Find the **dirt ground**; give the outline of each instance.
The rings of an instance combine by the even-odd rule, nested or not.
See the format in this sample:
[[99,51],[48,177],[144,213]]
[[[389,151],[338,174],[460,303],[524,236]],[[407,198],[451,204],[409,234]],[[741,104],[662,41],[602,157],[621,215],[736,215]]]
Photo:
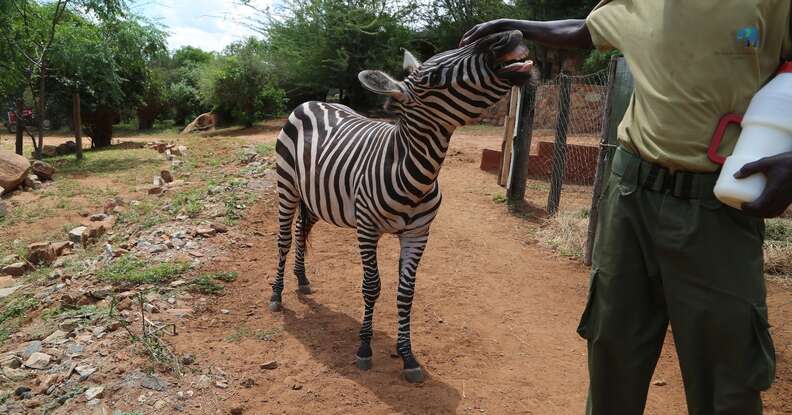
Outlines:
[[[276,209],[271,197],[253,207],[240,227],[252,247],[241,251],[232,248],[212,265],[215,269],[239,271],[239,279],[229,286],[228,294],[211,303],[206,312],[179,324],[174,346],[181,352],[193,352],[202,367],[218,367],[235,379],[253,379],[253,386],[201,392],[186,404],[182,414],[220,414],[239,407],[252,414],[470,414],[582,414],[587,387],[586,344],[575,332],[587,292],[587,269],[579,263],[558,256],[536,245],[533,235],[540,224],[538,219],[515,217],[493,201],[493,195],[503,193],[494,176],[478,170],[481,148],[500,148],[500,137],[475,133],[456,135],[440,180],[445,197],[419,271],[413,315],[413,350],[430,376],[424,384],[410,385],[400,378],[401,360],[391,356],[395,346],[396,324],[395,299],[398,244],[394,237],[384,237],[378,253],[384,288],[375,311],[374,368],[362,373],[354,365],[358,326],[362,315],[361,272],[354,231],[318,224],[314,230],[307,266],[316,293],[308,296],[296,295],[296,281],[289,272],[282,313],[273,314],[266,310],[276,263]],[[778,284],[769,284],[769,307],[778,357],[777,384],[765,395],[766,414],[792,414],[792,292]],[[649,393],[647,414],[668,415],[686,413],[683,389],[670,334]],[[250,142],[272,142],[277,131],[267,131],[244,139]],[[278,369],[264,370],[260,364],[276,360]],[[268,333],[259,339],[238,333]]]

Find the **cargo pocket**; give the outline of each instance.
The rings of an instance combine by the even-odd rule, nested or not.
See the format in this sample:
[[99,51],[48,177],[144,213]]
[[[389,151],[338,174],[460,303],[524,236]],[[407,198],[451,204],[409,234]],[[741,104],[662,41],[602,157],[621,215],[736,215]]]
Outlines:
[[754,348],[751,352],[751,366],[749,369],[747,378],[749,387],[762,391],[769,389],[773,382],[775,375],[775,349],[769,331],[769,325],[767,317],[767,310],[766,306],[758,306],[754,305],[752,310],[753,316],[752,322],[755,340]]
[[620,177],[617,173],[618,181],[618,189],[621,196],[628,196],[634,194],[638,186],[638,179],[640,164],[636,162],[637,163],[628,163]]
[[593,306],[599,271],[595,269],[592,271],[590,279],[590,286],[586,305],[583,312],[576,332],[583,338],[589,340],[593,323]]

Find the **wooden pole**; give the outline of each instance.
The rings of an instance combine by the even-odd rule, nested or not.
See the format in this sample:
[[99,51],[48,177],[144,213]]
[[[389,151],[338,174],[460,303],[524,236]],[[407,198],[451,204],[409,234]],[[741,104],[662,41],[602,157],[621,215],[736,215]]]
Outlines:
[[[43,144],[44,132],[45,110],[46,105],[45,101],[46,83],[46,70],[43,66],[40,72],[39,89],[39,96],[37,112],[38,139],[38,143],[35,150],[35,158],[39,160],[43,158]],[[44,64],[42,61],[42,67]]]
[[612,111],[613,93],[615,82],[615,78],[618,61],[616,57],[612,57],[608,69],[608,82],[602,118],[602,122],[600,146],[594,182],[592,200],[590,211],[584,259],[584,264],[588,266],[592,265],[593,248],[599,212],[599,201],[601,197],[605,175],[606,166],[608,162],[609,150],[609,144],[610,116]]
[[76,145],[76,156],[77,160],[82,160],[83,156],[81,124],[81,111],[80,94],[75,92],[73,99],[73,117],[74,129]]
[[511,162],[512,148],[515,132],[517,109],[519,105],[520,93],[520,88],[515,86],[511,91],[507,116],[505,124],[504,135],[502,146],[502,153],[499,173],[498,178],[498,184],[501,186],[506,186]]
[[519,101],[520,103],[517,113],[517,122],[516,133],[513,141],[511,165],[509,176],[507,182],[507,200],[510,210],[515,211],[519,211],[523,207],[527,177],[529,156],[532,138],[533,122],[535,111],[535,105],[536,85],[533,81],[529,81],[522,88]]
[[23,155],[23,148],[24,134],[25,124],[23,115],[24,107],[23,99],[19,98],[16,101],[16,127],[15,152],[19,155]]
[[567,138],[569,123],[570,96],[571,94],[571,77],[562,73],[560,76],[559,101],[559,111],[556,128],[556,135],[554,148],[553,165],[551,180],[551,186],[547,204],[547,210],[549,215],[555,215],[558,210],[566,166]]

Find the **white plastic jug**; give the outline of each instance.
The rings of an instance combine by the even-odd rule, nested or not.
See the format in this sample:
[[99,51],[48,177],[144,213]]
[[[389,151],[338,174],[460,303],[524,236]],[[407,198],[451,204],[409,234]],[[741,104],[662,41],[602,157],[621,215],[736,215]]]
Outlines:
[[[737,114],[728,114],[721,119],[708,151],[709,159],[723,166],[713,192],[720,202],[740,210],[743,203],[755,201],[762,193],[766,185],[766,178],[764,174],[755,174],[743,179],[734,179],[734,174],[747,164],[766,157],[792,151],[792,61],[782,65],[776,77],[761,89],[752,99],[745,115],[741,117]],[[716,153],[728,125],[733,123],[742,123],[742,131],[732,155],[726,158]]]

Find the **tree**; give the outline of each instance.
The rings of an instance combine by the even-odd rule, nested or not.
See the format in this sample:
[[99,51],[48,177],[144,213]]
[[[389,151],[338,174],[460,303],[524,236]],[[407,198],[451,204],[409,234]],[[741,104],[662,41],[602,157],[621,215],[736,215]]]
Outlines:
[[36,105],[36,118],[38,126],[38,142],[34,144],[36,156],[41,158],[41,149],[43,145],[44,123],[46,116],[46,89],[50,66],[50,57],[60,25],[68,16],[75,14],[88,14],[101,21],[108,21],[122,14],[125,5],[123,0],[58,0],[45,4],[41,4],[33,0],[5,0],[0,20],[0,39],[6,48],[13,48],[16,60],[7,67],[17,73],[17,90],[24,89],[20,86],[26,83],[35,97]]
[[266,45],[261,41],[254,38],[250,38],[242,42],[237,42],[229,45],[218,59],[214,60],[203,68],[199,84],[203,103],[219,113],[223,119],[230,119],[251,126],[255,120],[279,114],[283,109],[286,98],[285,92],[276,85],[273,76],[272,65],[266,58]]
[[199,90],[199,81],[203,67],[207,66],[216,59],[214,54],[188,45],[175,51],[170,58],[162,62],[166,73],[166,80],[165,97],[175,124],[180,125],[185,125],[188,119],[191,120],[202,113],[204,108]]

